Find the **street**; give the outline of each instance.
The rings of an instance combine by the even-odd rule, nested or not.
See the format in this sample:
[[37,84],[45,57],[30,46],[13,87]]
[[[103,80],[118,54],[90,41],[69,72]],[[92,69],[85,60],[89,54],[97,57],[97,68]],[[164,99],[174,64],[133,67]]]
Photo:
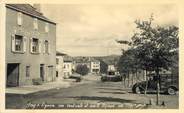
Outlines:
[[[20,95],[6,94],[6,108],[23,109],[57,109],[75,109],[79,108],[79,109],[83,108],[90,109],[112,109],[116,108],[120,109],[145,108],[156,108],[148,105],[150,101],[151,100],[155,102],[156,96],[155,94],[146,94],[148,95],[140,94],[133,94],[131,90],[131,88],[124,88],[122,83],[120,82],[108,82],[94,81],[94,82],[82,84],[75,85],[68,88],[64,88],[58,89],[60,88],[52,89],[47,91],[43,91],[27,95]],[[172,95],[174,96],[163,94],[161,94],[160,98],[160,102],[164,101],[165,103],[165,107],[160,107],[162,108],[177,109],[178,107],[178,95]]]

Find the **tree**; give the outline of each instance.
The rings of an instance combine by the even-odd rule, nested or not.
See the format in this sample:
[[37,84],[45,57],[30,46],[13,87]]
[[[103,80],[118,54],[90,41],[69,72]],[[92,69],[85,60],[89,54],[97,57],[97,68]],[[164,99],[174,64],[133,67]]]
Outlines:
[[138,32],[136,32],[132,38],[132,45],[134,48],[138,48],[137,56],[138,59],[143,68],[144,68],[147,70],[154,70],[156,74],[158,79],[157,82],[157,105],[159,104],[159,100],[160,84],[160,75],[159,73],[160,69],[168,69],[172,64],[172,60],[173,52],[171,51],[174,51],[178,49],[178,27],[174,26],[161,27],[159,26],[153,27],[152,25],[153,17],[151,17],[149,21],[142,21],[138,20],[135,22],[137,26]]
[[[124,49],[123,54],[121,58],[120,57],[119,65],[121,72],[125,72],[130,70],[129,69],[133,67],[140,68],[144,70],[146,70],[146,77],[147,75],[147,71],[154,71],[156,74],[158,79],[157,80],[157,106],[159,103],[160,81],[160,75],[159,73],[161,69],[165,69],[167,70],[168,68],[173,66],[177,68],[176,70],[178,70],[178,47],[179,43],[178,36],[178,27],[174,26],[163,26],[165,27],[157,26],[153,26],[152,21],[153,23],[153,16],[151,16],[151,18],[147,21],[143,21],[137,20],[135,21],[137,30],[132,37],[132,41],[116,41],[121,44],[125,44],[129,45],[133,54],[128,54],[126,57],[127,51],[131,51],[129,49],[125,51]],[[134,61],[131,59],[132,58],[137,59]],[[145,92],[146,94],[146,89]]]
[[106,64],[103,60],[99,60],[100,62],[100,73],[106,74],[107,72],[108,67],[107,62]]
[[76,69],[76,73],[80,74],[84,76],[84,75],[88,74],[89,70],[87,66],[88,65],[82,64],[78,64],[80,65],[77,65]]
[[126,53],[122,55],[121,56],[118,62],[117,67],[119,68],[117,68],[120,73],[121,74],[123,78],[125,88],[127,85],[126,86],[126,81],[127,75],[129,79],[129,60],[130,62],[129,58]]
[[128,87],[130,84],[130,72],[132,75],[132,84],[133,86],[133,82],[134,78],[133,80],[134,75],[139,67],[138,62],[136,58],[136,50],[132,48],[130,48],[126,51],[124,51],[122,56],[121,56],[117,65],[118,65],[118,70],[123,76],[124,84],[125,86],[125,81],[128,75]]

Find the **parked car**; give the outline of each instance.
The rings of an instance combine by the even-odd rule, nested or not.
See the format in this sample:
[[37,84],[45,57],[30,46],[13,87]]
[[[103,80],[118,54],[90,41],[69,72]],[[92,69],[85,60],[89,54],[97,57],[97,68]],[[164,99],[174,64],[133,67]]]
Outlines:
[[75,82],[80,82],[82,79],[81,75],[76,73],[72,74],[69,78],[71,79],[75,79],[77,81]]
[[[166,93],[170,95],[175,95],[179,89],[179,85],[178,76],[173,76],[170,74],[163,74],[161,75],[160,76],[160,91]],[[153,76],[150,76],[148,81],[147,82],[145,81],[139,82],[134,84],[132,88],[133,93],[143,93],[145,91],[146,87],[146,82],[147,84],[147,91],[150,92],[150,91],[153,92],[157,90],[157,83],[158,77],[155,75],[151,75]]]
[[115,82],[122,81],[122,79],[121,75],[118,74],[117,75],[115,71],[109,71],[108,74],[103,74],[101,77],[101,81],[103,82],[107,81],[111,81]]

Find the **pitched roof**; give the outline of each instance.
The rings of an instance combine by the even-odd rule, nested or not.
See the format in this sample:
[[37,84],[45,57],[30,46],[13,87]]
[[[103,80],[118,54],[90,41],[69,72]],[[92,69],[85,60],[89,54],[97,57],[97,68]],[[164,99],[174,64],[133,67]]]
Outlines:
[[48,22],[53,24],[57,24],[56,23],[52,21],[47,18],[41,13],[36,10],[36,8],[35,8],[29,4],[6,4],[6,8],[7,7],[14,10],[19,11],[26,14],[40,19]]
[[60,51],[56,51],[56,56],[66,56],[67,54],[59,52]]

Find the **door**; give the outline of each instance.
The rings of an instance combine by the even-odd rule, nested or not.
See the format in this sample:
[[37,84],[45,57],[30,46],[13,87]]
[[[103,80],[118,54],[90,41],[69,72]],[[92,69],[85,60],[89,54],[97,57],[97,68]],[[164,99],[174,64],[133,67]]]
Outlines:
[[54,80],[53,73],[53,66],[48,66],[48,72],[49,78],[53,81]]
[[7,71],[6,86],[9,87],[15,87],[19,85],[19,64],[14,63],[16,64],[13,63],[11,64],[7,64]]
[[40,64],[40,77],[42,80],[43,81],[44,81],[44,77],[45,73],[44,68],[44,64]]

